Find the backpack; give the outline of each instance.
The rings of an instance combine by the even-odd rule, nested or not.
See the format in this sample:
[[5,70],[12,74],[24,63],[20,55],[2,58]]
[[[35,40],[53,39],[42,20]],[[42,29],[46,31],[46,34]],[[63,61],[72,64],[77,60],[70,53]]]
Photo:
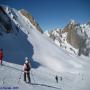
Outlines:
[[27,64],[25,63],[27,67],[26,71],[30,71],[30,66],[28,62]]

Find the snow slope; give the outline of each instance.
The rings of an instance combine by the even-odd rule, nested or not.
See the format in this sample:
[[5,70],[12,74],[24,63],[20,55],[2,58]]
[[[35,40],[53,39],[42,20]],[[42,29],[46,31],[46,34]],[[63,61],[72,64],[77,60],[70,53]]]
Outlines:
[[[75,73],[63,72],[59,72],[61,73],[54,72],[50,70],[47,68],[42,67],[35,69],[32,68],[31,72],[30,76],[31,74],[31,79],[32,85],[27,84],[24,82],[23,81],[23,77],[22,66],[18,65],[5,62],[3,62],[4,66],[0,66],[0,88],[7,88],[11,88],[11,90],[31,90],[29,89],[34,90],[43,90],[41,89],[46,90],[89,90],[90,88],[89,84],[90,82],[90,74],[89,70],[86,69],[90,67],[89,63],[90,64],[90,62],[87,61],[89,60],[84,61],[88,63],[85,63],[89,66],[85,69],[82,70],[84,71],[79,71],[79,73]],[[56,73],[58,75],[59,79],[59,83],[56,83],[55,78]],[[84,60],[84,56],[82,59]],[[62,76],[62,81],[61,79]],[[5,89],[4,90],[8,90],[6,89]],[[2,90],[4,89],[0,89]]]
[[85,24],[80,24],[76,22],[73,20],[71,20],[64,29],[60,29],[58,28],[50,31],[46,31],[45,34],[52,39],[55,43],[57,45],[62,48],[66,50],[70,53],[74,54],[75,55],[79,55],[83,54],[84,55],[89,56],[90,50],[90,24],[89,23]]
[[[38,31],[36,29],[26,17],[24,16],[18,11],[14,9],[13,10],[13,11],[17,17],[17,19],[16,20],[11,17],[11,14],[14,15],[12,12],[10,15],[8,14],[12,21],[13,29],[15,31],[8,34],[4,33],[6,32],[2,32],[4,36],[0,36],[0,48],[1,46],[4,50],[4,56],[5,54],[4,60],[8,62],[4,62],[4,66],[0,66],[0,88],[4,87],[16,87],[17,89],[24,90],[30,90],[28,89],[35,90],[58,90],[56,89],[65,90],[89,90],[90,87],[89,86],[90,81],[89,74],[90,76],[89,70],[90,66],[90,62],[88,57],[77,57],[69,53],[61,48],[57,47],[49,38],[42,34]],[[29,57],[32,64],[32,71],[31,75],[32,83],[35,85],[30,85],[26,84],[23,82],[22,69],[22,64],[24,63],[24,59],[27,55]],[[55,81],[55,76],[56,74],[64,79],[61,81],[59,77],[59,81],[58,85]],[[17,64],[6,63],[9,62],[15,63]],[[76,83],[81,83],[80,85]],[[0,30],[2,30],[1,28]],[[6,11],[7,13],[7,10]],[[17,27],[19,28],[16,28]]]
[[69,52],[70,53],[71,53],[75,55],[79,54],[78,53],[78,49],[76,49],[67,42],[67,35],[68,33],[67,32],[63,33],[62,34],[62,30],[61,30],[57,28],[57,29],[54,30],[49,32],[50,31],[46,31],[44,34],[46,35],[54,41],[56,45]]

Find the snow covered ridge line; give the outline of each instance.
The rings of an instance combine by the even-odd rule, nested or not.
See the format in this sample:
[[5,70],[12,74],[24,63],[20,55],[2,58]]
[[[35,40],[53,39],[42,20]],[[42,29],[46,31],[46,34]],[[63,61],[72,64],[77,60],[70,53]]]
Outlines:
[[47,31],[46,34],[60,47],[70,52],[71,53],[76,54],[74,55],[79,55],[80,56],[82,54],[86,56],[89,56],[90,54],[90,23],[85,24],[81,24],[81,25],[76,22],[77,21],[71,20],[65,27],[64,29],[60,29],[58,28],[50,32]]
[[27,11],[23,9],[22,10],[21,8],[20,13],[28,19],[36,28],[36,29],[42,33],[43,33],[43,32],[41,28],[32,15]]
[[[43,30],[41,28],[40,25],[38,24],[32,15],[29,12],[23,9],[18,11],[15,9],[14,8],[10,8],[10,7],[3,5],[0,6],[0,12],[2,13],[0,14],[1,16],[0,17],[1,17],[0,22],[2,22],[1,24],[2,26],[4,25],[5,29],[6,29],[6,31],[12,30],[8,28],[9,26],[11,26],[11,25],[7,25],[7,28],[6,25],[5,25],[6,23],[4,22],[5,20],[3,17],[6,17],[6,19],[8,19],[9,20],[8,23],[11,23],[11,20],[9,20],[9,17],[12,18],[12,20],[17,21],[18,18],[18,16],[17,16],[18,14],[14,12],[19,12],[24,16],[32,23],[32,25],[36,28],[36,30],[38,30],[40,32],[43,33]],[[4,14],[2,15],[2,14]],[[3,22],[2,22],[3,21]],[[3,25],[2,24],[3,24]]]
[[0,26],[6,31],[4,32],[10,33],[8,32],[12,31],[11,19],[10,19],[8,15],[5,11],[5,8],[1,6],[0,7]]

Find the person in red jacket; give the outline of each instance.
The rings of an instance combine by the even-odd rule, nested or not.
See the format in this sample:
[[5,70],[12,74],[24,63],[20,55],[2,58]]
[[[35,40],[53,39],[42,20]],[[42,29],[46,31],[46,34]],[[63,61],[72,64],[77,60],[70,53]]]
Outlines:
[[3,49],[0,49],[0,63],[2,66],[3,54]]

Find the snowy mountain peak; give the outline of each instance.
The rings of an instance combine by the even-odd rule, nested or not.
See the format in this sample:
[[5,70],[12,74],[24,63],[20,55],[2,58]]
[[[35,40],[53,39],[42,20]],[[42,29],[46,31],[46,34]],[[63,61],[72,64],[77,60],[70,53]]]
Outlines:
[[80,54],[82,53],[87,56],[88,56],[90,52],[90,47],[89,49],[90,43],[90,38],[89,40],[90,36],[90,28],[89,24],[79,24],[76,22],[74,21],[76,20],[71,20],[65,27],[63,30],[59,31],[57,31],[57,29],[50,32],[49,31],[47,35],[51,38],[51,39],[55,41],[56,44],[60,47],[61,47],[66,50],[70,52],[71,53],[78,55],[82,55]]
[[76,21],[72,19],[71,19],[69,23],[70,24],[74,24],[72,25],[76,24]]
[[75,20],[72,20],[64,27],[63,32],[70,32],[68,31],[72,30],[77,26],[79,26],[79,22],[78,24]]
[[37,22],[31,14],[32,13],[30,13],[27,11],[23,9],[22,9],[18,11],[22,12],[20,13],[23,15],[28,19],[29,19],[32,24],[36,27],[36,29],[42,33],[43,33],[43,32],[41,28]]
[[[14,24],[16,24],[20,27],[18,23],[17,24],[18,17],[18,13],[21,14],[27,18],[28,20],[32,25],[33,26],[37,29],[35,30],[37,30],[42,33],[43,33],[43,32],[40,26],[39,25],[30,13],[23,9],[18,11],[16,9],[8,7],[8,6],[2,5],[0,6],[1,16],[1,20],[0,18],[1,22],[0,22],[2,27],[8,32],[8,31],[12,29],[7,29],[11,27],[11,28],[14,26],[10,25],[12,22],[12,21],[13,20],[17,22]],[[13,19],[11,20],[10,19],[11,17]],[[8,20],[10,21],[5,21]],[[4,28],[3,26],[4,24]],[[23,18],[24,18],[24,17],[23,16]],[[8,26],[8,24],[9,24],[9,25]]]

